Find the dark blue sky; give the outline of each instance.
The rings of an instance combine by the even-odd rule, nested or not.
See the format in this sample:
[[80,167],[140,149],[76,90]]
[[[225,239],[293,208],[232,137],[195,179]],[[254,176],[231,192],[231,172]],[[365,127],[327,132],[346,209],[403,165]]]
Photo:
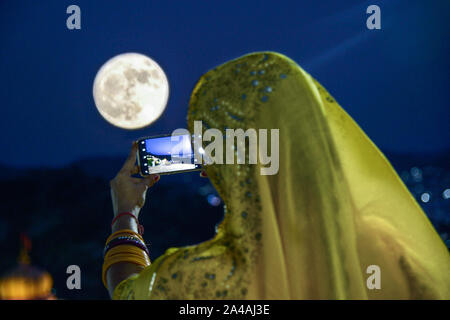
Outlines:
[[[228,60],[253,51],[266,50],[278,51],[292,57],[325,86],[383,151],[426,153],[450,149],[449,76],[450,1],[412,0],[366,1],[342,1],[328,0],[306,1],[95,1],[24,1],[2,0],[0,4],[0,98],[2,109],[0,120],[0,163],[17,166],[61,166],[85,157],[126,154],[132,140],[145,135],[169,133],[175,128],[186,127],[186,113],[190,93],[198,78],[209,69]],[[161,118],[150,127],[135,131],[127,131],[111,126],[97,113],[92,96],[92,85],[96,72],[107,59],[124,52],[138,52],[150,56],[160,64],[168,76],[171,92],[167,109]],[[371,31],[366,28],[366,7],[374,3],[381,7],[382,29]],[[81,30],[70,31],[66,27],[66,7],[75,3],[81,7]]]

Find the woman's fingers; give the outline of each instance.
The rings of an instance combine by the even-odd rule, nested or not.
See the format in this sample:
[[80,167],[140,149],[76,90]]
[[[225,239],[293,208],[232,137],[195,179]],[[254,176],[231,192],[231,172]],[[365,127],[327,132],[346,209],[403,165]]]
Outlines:
[[135,165],[131,172],[130,171],[131,175],[138,174],[140,171],[139,166]]
[[138,143],[134,142],[133,143],[130,153],[123,166],[121,170],[121,171],[125,171],[130,173],[133,174],[132,172],[134,172],[136,166],[135,166],[137,151],[137,144]]
[[160,175],[156,174],[154,174],[149,176],[145,178],[144,179],[144,183],[149,187],[150,187],[160,179]]
[[133,183],[137,185],[142,185],[148,187],[150,187],[155,183],[160,180],[160,176],[157,174],[152,174],[154,175],[150,175],[144,178],[130,178]]

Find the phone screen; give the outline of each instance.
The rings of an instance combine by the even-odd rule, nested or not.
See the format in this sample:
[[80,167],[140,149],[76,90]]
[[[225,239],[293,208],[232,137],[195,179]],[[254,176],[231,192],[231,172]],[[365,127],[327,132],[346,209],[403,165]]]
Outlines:
[[141,175],[160,174],[168,174],[191,171],[200,169],[201,165],[196,163],[192,146],[190,135],[186,134],[187,135],[171,135],[152,137],[142,138],[138,140],[138,160]]

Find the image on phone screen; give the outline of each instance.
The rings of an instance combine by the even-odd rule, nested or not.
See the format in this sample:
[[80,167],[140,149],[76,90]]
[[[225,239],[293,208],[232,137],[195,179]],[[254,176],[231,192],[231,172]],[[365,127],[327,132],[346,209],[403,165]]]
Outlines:
[[192,147],[191,138],[189,134],[183,135],[168,135],[142,138],[138,140],[138,161],[140,169],[140,174],[144,176],[152,174],[169,174],[192,171],[201,169],[201,165],[196,163]]

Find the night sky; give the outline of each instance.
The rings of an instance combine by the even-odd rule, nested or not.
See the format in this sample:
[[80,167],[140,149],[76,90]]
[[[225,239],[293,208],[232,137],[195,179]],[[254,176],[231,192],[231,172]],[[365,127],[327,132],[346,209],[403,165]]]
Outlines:
[[[397,0],[381,1],[246,1],[78,1],[24,1],[2,0],[0,4],[0,101],[2,109],[0,120],[0,164],[17,167],[62,166],[81,159],[103,156],[114,156],[128,153],[131,141],[141,136],[168,133],[177,128],[186,127],[186,113],[190,94],[199,76],[219,64],[250,52],[268,50],[281,52],[292,58],[322,83],[383,151],[402,153],[430,153],[450,150],[449,109],[449,74],[450,1]],[[105,121],[96,110],[92,95],[92,84],[97,71],[105,61],[119,53],[136,52],[150,56],[164,69],[169,80],[171,93],[166,111],[160,119],[151,126],[137,131],[129,131],[114,127]],[[381,7],[381,30],[367,30],[366,25],[366,9],[371,3]],[[66,8],[73,3],[81,8],[81,30],[68,30],[66,26]]]

